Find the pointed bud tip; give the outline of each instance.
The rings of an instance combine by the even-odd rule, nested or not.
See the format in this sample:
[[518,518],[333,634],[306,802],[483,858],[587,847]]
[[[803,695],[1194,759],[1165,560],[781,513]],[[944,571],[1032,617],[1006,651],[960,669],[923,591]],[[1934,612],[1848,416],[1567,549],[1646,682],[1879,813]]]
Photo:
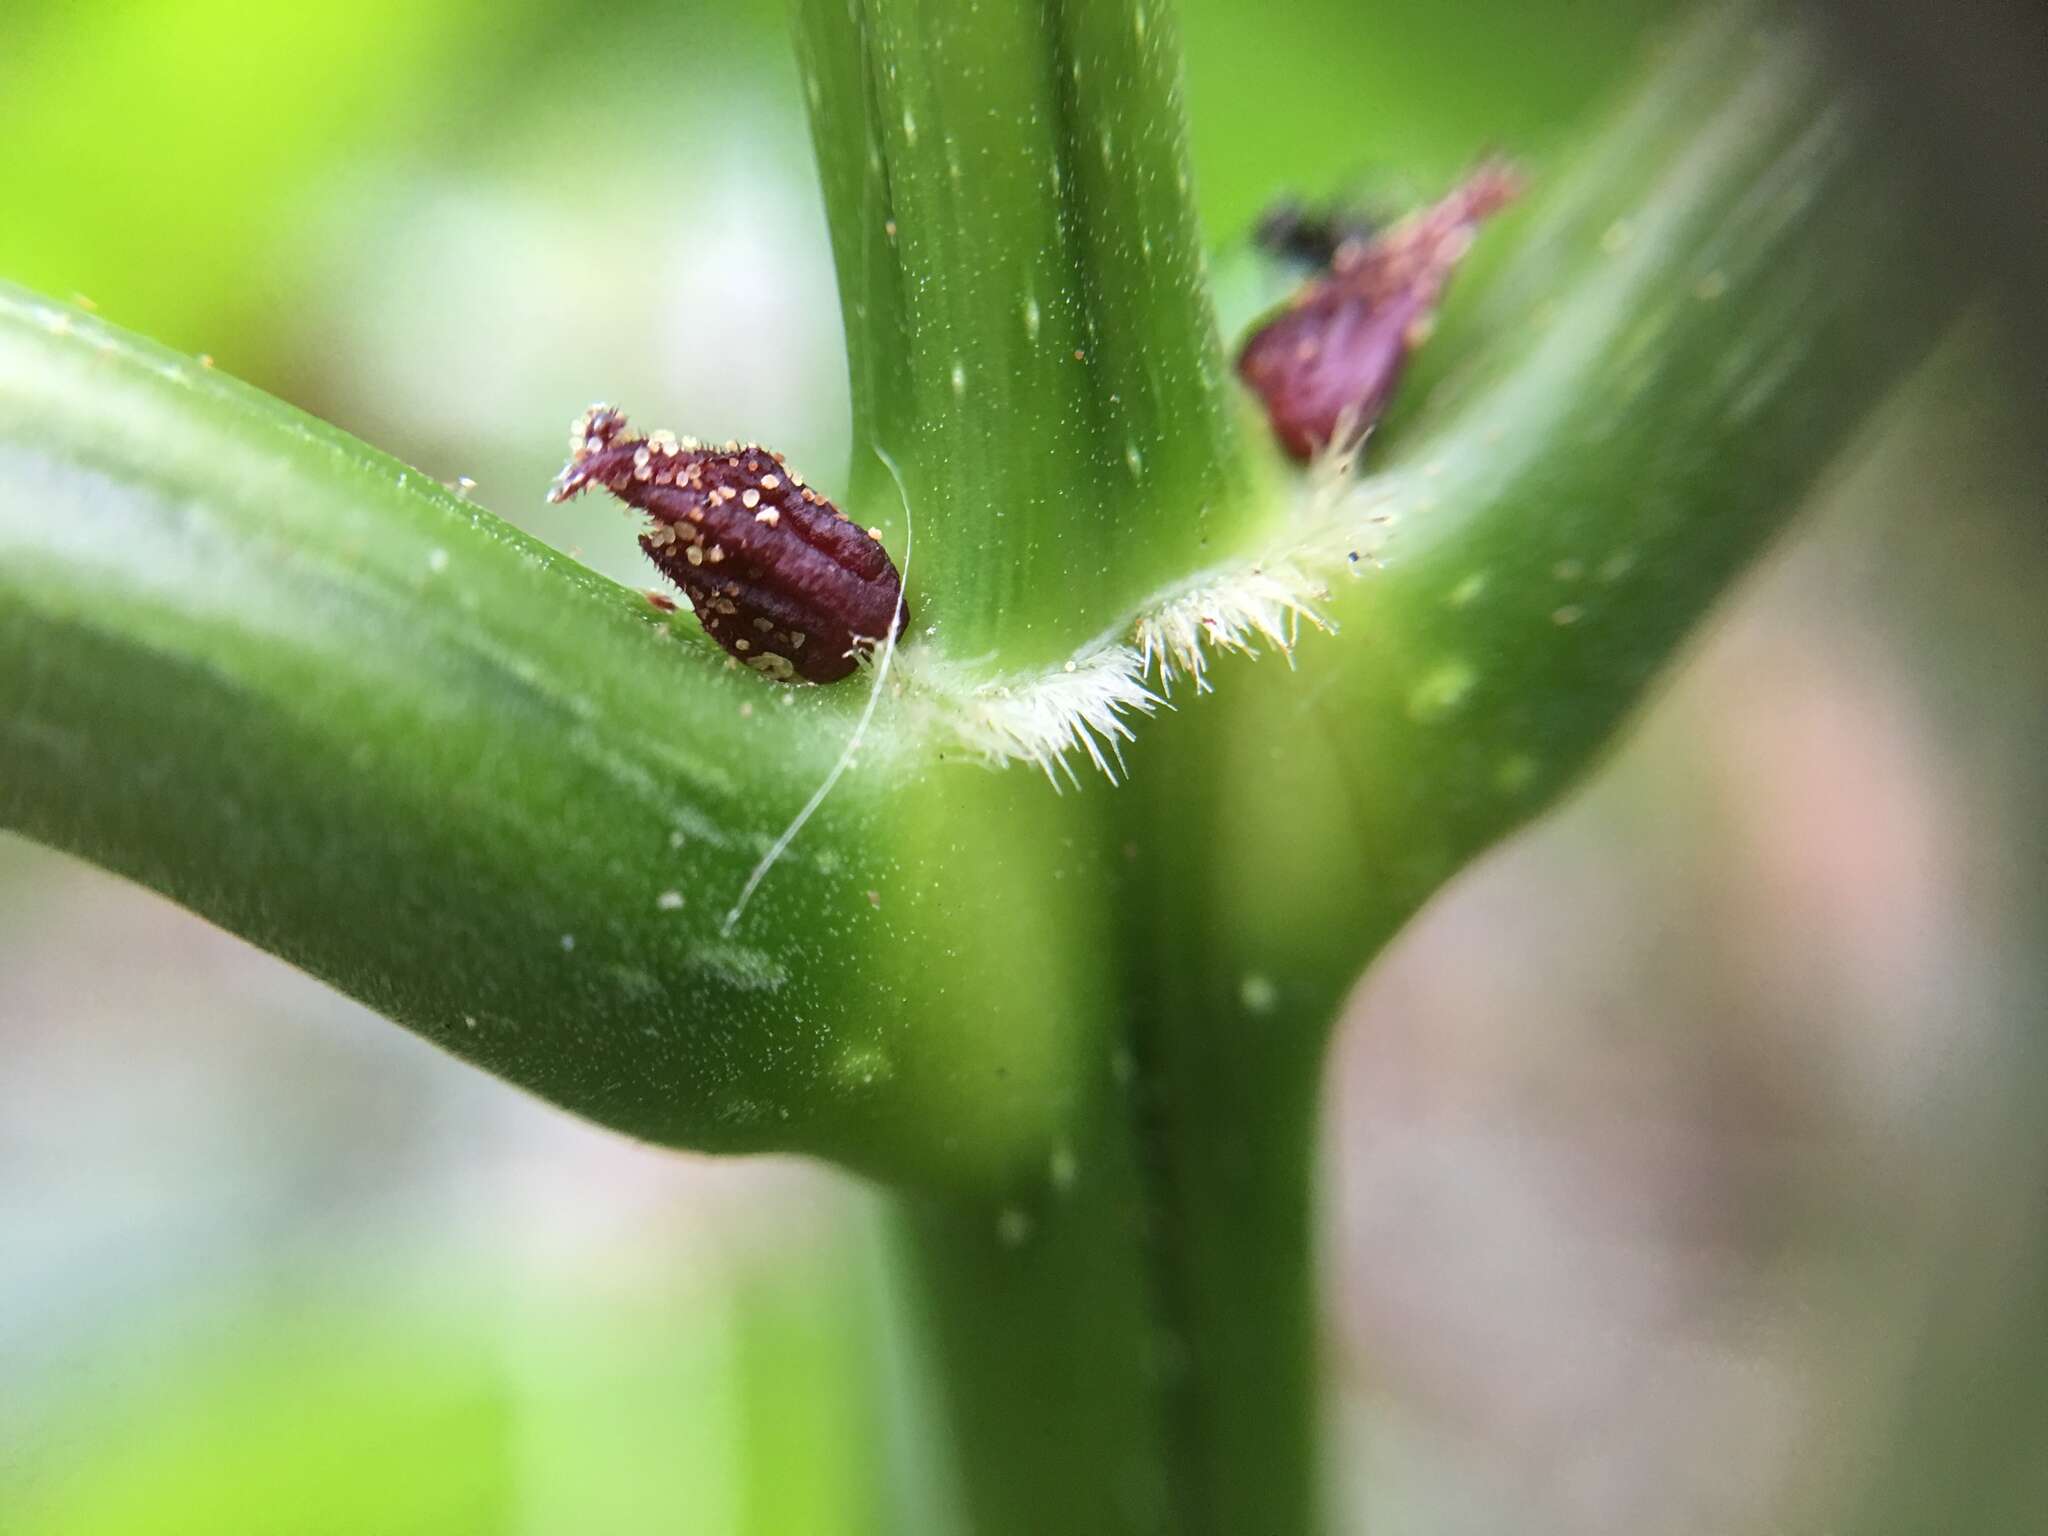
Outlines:
[[584,489],[589,482],[585,467],[591,458],[615,442],[631,437],[624,413],[609,405],[601,402],[592,404],[572,425],[569,443],[571,457],[550,486],[546,499],[550,503],[562,503],[572,498]]

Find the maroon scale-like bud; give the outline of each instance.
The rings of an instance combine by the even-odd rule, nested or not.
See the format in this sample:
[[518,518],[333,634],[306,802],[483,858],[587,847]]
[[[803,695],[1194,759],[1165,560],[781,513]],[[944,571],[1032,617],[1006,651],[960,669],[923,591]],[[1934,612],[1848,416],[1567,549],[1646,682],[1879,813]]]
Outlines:
[[1263,400],[1276,436],[1289,453],[1304,461],[1332,444],[1346,449],[1363,436],[1385,410],[1409,356],[1427,336],[1442,289],[1474,239],[1479,223],[1519,194],[1520,179],[1506,163],[1488,162],[1439,203],[1368,239],[1346,238],[1336,245],[1327,268],[1297,293],[1287,308],[1250,335],[1238,358],[1239,375]]
[[648,516],[652,525],[639,541],[650,560],[688,596],[706,633],[737,659],[774,680],[838,681],[856,670],[860,648],[873,647],[909,623],[899,573],[875,534],[856,525],[787,466],[783,456],[756,445],[707,446],[660,431],[643,438],[630,430],[621,412],[596,404],[572,428],[571,457],[549,493],[559,503],[596,484]]

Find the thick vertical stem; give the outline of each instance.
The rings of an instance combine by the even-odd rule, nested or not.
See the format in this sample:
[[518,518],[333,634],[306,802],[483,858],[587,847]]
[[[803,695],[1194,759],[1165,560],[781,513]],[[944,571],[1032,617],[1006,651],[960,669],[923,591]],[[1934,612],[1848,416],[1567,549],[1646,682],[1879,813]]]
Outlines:
[[924,1336],[936,1351],[942,1413],[960,1477],[961,1528],[982,1536],[1160,1532],[1176,1530],[1171,1466],[1161,1421],[1159,1381],[1170,1360],[1157,1333],[1144,1261],[1149,1205],[1130,1146],[1125,1092],[1107,1080],[1093,1134],[1055,1152],[1043,1190],[1006,1203],[906,1199],[901,1226],[905,1266]]
[[938,648],[1019,668],[1061,659],[1213,553],[1264,507],[1238,443],[1236,410],[1209,300],[1187,169],[1176,35],[1164,0],[989,0],[969,8],[943,0],[796,0],[796,34],[838,270],[855,405],[854,501],[886,530],[898,497],[867,448],[879,444],[902,466],[918,525],[914,608]]
[[1305,1040],[1322,1038],[1328,1014],[1318,1000],[1286,1019],[1250,1020],[1241,989],[1210,986],[1202,1004],[1163,1023],[1181,1031],[1180,1046],[1163,1064],[1157,1082],[1171,1104],[1158,1138],[1156,1174],[1173,1199],[1163,1206],[1154,1269],[1161,1287],[1161,1317],[1177,1339],[1167,1458],[1174,1475],[1181,1531],[1214,1536],[1261,1530],[1311,1533],[1322,1528],[1322,1400],[1313,1224],[1316,1108],[1320,1049],[1282,1049],[1248,1060],[1238,1050],[1247,1022],[1295,1026]]
[[1295,967],[1248,911],[1259,895],[1212,878],[1215,843],[1186,829],[1229,825],[1235,761],[1199,733],[1148,736],[1131,764],[1154,789],[1129,822],[1127,900],[1134,1118],[1149,1207],[1146,1264],[1162,1356],[1160,1410],[1179,1532],[1216,1536],[1243,1531],[1313,1532],[1322,1528],[1321,1405],[1313,1216],[1318,1088],[1325,1042],[1346,982],[1326,966]]
[[[797,39],[837,262],[856,413],[852,500],[893,509],[897,498],[866,449],[880,446],[901,465],[917,523],[919,642],[1017,669],[1057,660],[1105,630],[1162,587],[1229,554],[1274,506],[1238,439],[1238,410],[1209,302],[1185,151],[1177,40],[1166,0],[796,0]],[[904,1245],[941,1371],[971,1529],[980,1532],[1308,1529],[1312,1498],[1307,1197],[1313,1066],[1276,1068],[1289,1084],[1237,1081],[1251,1102],[1208,1103],[1224,1072],[1189,1081],[1151,1050],[1171,1031],[1159,1023],[1150,1040],[1103,1039],[1097,1103],[1074,1147],[1056,1149],[1042,1182],[1008,1202],[918,1203],[905,1210]],[[1153,1116],[1183,1112],[1271,1123],[1251,1177],[1178,1165],[1178,1144],[1154,1137]],[[1204,1252],[1240,1229],[1238,1270],[1193,1281],[1181,1271],[1189,1221]],[[1132,950],[1128,981],[1161,1017],[1196,1001],[1151,995],[1152,956]],[[1254,1295],[1266,1324],[1249,1331],[1221,1314]],[[1183,1180],[1222,1191],[1185,1207],[1174,1191]],[[1210,1387],[1256,1376],[1242,1404]]]

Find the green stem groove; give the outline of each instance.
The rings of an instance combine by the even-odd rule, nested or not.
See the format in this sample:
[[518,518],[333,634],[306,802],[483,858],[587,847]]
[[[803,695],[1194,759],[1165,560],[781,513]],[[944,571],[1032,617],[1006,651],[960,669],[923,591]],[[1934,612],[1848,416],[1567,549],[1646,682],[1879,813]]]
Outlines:
[[[856,443],[882,445],[902,464],[917,520],[916,608],[938,650],[1012,670],[1054,663],[1129,615],[1145,596],[1232,543],[1263,512],[1209,301],[1189,182],[1174,19],[1164,0],[1118,5],[1001,0],[966,8],[943,0],[797,0],[796,34],[839,276],[852,376]],[[898,499],[863,447],[855,453],[854,501],[893,510]]]

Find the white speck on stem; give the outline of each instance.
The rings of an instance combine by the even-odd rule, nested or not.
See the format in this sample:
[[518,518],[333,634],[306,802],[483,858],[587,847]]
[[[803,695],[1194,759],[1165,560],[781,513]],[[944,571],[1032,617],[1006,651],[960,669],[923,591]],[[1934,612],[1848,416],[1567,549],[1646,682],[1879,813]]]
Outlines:
[[1015,1207],[1007,1207],[1000,1214],[997,1221],[997,1237],[1004,1247],[1014,1249],[1023,1246],[1030,1238],[1033,1226],[1032,1217],[1025,1211]]
[[1053,1189],[1063,1193],[1070,1191],[1078,1179],[1078,1161],[1072,1149],[1064,1144],[1055,1146],[1050,1155],[1048,1173]]

